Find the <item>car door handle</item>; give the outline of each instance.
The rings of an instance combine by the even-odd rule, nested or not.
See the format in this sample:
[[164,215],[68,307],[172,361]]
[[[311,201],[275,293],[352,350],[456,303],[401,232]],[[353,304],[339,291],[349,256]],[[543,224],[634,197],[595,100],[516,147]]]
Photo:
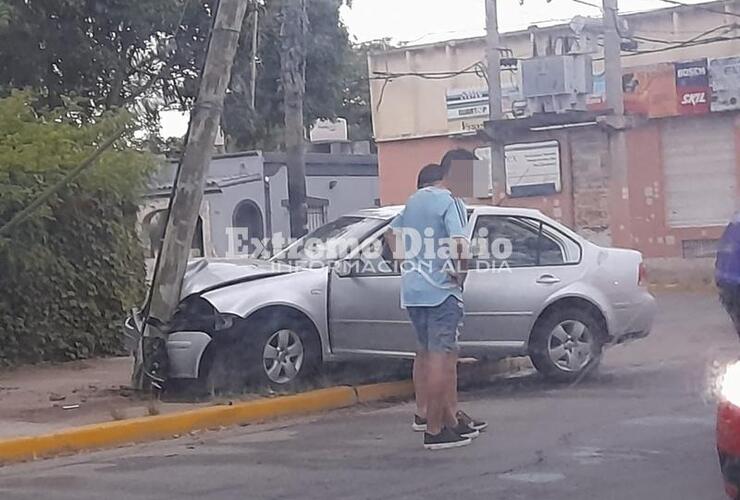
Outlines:
[[540,284],[546,284],[548,285],[552,284],[556,284],[560,282],[560,279],[555,276],[551,274],[544,274],[537,279],[537,283]]

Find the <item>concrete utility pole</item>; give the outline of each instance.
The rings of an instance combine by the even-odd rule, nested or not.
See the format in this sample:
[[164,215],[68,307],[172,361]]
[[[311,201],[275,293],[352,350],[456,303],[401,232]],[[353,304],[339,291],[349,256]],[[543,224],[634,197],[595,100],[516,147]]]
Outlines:
[[[501,79],[501,49],[497,10],[497,0],[485,0],[486,14],[486,41],[487,75],[489,98],[489,119],[493,121],[503,119]],[[494,185],[493,202],[496,203],[496,186],[505,185],[505,166],[504,141],[494,135],[491,145],[491,177]]]
[[629,206],[628,159],[626,132],[627,125],[624,113],[624,107],[621,58],[621,36],[619,32],[618,5],[618,0],[602,0],[604,31],[604,53],[605,75],[607,106],[614,111],[614,115],[607,118],[609,138],[610,180],[610,202],[612,215],[611,234],[613,244],[630,246],[631,242],[631,218]]
[[308,24],[305,0],[282,0],[281,12],[282,16],[281,37],[282,41],[281,62],[281,78],[284,97],[285,131],[285,144],[287,160],[288,194],[291,236],[295,238],[303,236],[307,231],[307,210],[305,169],[303,105],[305,90],[305,67],[306,55],[305,42]]
[[231,76],[231,70],[248,4],[248,0],[220,0],[215,17],[199,91],[191,117],[186,147],[182,158],[166,227],[165,236],[152,287],[149,309],[149,318],[153,324],[146,324],[143,341],[143,367],[150,380],[156,384],[166,378],[166,352],[163,341],[166,334],[157,328],[158,324],[169,320],[179,302],[183,278],[188,260],[202,201],[206,178],[219,126],[225,92]]
[[624,107],[622,77],[621,56],[621,37],[618,30],[618,0],[603,0],[602,7],[603,12],[604,34],[604,51],[605,71],[606,97],[608,106],[614,111],[615,115],[620,116],[624,114]]

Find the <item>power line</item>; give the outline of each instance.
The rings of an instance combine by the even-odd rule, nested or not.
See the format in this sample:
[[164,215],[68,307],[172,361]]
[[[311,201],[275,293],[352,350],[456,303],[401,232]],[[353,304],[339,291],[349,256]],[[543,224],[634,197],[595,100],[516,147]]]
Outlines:
[[674,5],[686,7],[693,7],[702,10],[720,15],[728,15],[736,17],[740,17],[740,14],[736,13],[717,10],[714,9],[701,4],[694,4],[686,3],[682,1],[678,0],[660,0],[663,2]]
[[689,39],[684,41],[676,40],[667,40],[665,39],[648,37],[643,35],[629,35],[624,38],[630,38],[638,40],[656,43],[662,43],[668,45],[680,45],[694,42],[712,33],[725,29],[729,31],[737,29],[740,25],[736,23],[731,23],[715,27],[700,33]]
[[595,8],[601,11],[603,7],[599,5],[594,3],[589,2],[585,0],[571,0],[572,2],[584,5],[594,8]]
[[[687,42],[669,46],[652,49],[638,50],[629,52],[621,57],[630,57],[645,54],[649,54],[669,51],[687,47],[693,47],[726,41],[739,40],[740,36],[720,36],[712,38],[699,40],[691,42]],[[594,61],[600,61],[604,59],[603,57],[593,58]]]
[[654,49],[639,50],[623,55],[623,57],[627,57],[644,54],[649,54],[669,51],[681,48],[701,46],[707,44],[740,39],[740,36],[732,36],[730,37],[722,36],[709,39],[701,40],[692,43],[688,43],[672,46],[662,47]]

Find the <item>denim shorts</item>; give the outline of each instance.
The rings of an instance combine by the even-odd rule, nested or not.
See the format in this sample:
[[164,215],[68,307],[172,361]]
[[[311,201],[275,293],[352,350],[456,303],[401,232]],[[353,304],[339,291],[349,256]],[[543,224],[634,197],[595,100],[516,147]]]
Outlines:
[[449,296],[444,302],[437,306],[410,306],[406,308],[417,335],[418,347],[423,351],[442,353],[458,352],[458,344],[459,328],[462,324],[463,314],[463,303],[453,296]]

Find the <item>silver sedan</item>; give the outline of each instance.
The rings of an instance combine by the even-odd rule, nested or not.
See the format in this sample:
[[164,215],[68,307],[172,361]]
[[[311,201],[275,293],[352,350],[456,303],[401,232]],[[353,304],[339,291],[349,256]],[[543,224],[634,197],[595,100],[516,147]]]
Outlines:
[[[207,384],[251,382],[286,389],[311,376],[324,363],[371,357],[413,358],[416,341],[405,311],[400,308],[400,273],[383,244],[383,235],[401,207],[362,210],[324,225],[269,261],[241,260],[201,260],[191,263],[186,274],[181,303],[169,326],[167,348],[170,360],[170,378]],[[461,356],[493,359],[511,356],[528,356],[543,375],[556,380],[573,380],[598,364],[604,347],[648,336],[656,311],[655,301],[645,286],[641,253],[630,250],[599,247],[536,210],[480,206],[470,208],[468,229],[472,238],[490,251],[475,254],[464,291],[465,318],[460,337]],[[342,256],[320,255],[310,247],[318,242],[322,248],[344,248]]]

